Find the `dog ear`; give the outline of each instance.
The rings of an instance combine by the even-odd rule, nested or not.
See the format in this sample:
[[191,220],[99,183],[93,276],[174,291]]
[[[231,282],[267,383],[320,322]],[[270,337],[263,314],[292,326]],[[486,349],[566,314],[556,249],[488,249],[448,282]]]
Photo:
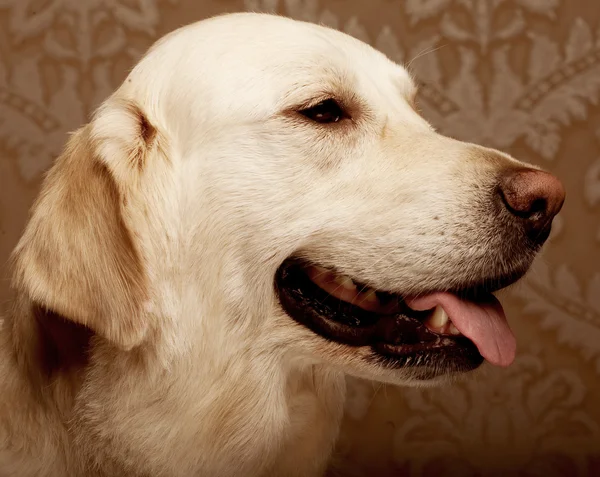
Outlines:
[[136,201],[136,189],[150,153],[156,146],[157,132],[137,106],[126,102],[113,103],[101,108],[93,121],[72,136],[63,152],[44,180],[41,193],[32,210],[30,220],[13,256],[15,269],[13,285],[32,305],[90,329],[121,348],[129,349],[141,343],[150,327],[143,314],[148,292],[148,280],[142,244],[136,242],[136,236],[141,235],[138,212],[133,211]]

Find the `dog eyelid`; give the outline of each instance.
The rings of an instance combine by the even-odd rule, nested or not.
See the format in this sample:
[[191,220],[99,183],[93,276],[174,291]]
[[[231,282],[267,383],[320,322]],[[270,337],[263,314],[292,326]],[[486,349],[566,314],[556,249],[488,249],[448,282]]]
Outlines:
[[320,101],[314,105],[298,110],[300,114],[313,121],[322,124],[327,124],[336,123],[344,119],[349,118],[349,115],[339,103],[338,101],[333,98],[329,98]]

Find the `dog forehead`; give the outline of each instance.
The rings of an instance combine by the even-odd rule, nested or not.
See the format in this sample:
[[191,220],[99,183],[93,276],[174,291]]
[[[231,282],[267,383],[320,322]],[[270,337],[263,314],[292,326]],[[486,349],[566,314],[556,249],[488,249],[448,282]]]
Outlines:
[[136,66],[120,88],[118,94],[133,98],[142,105],[147,113],[183,136],[194,137],[194,132],[209,125],[262,123],[280,113],[333,95],[345,99],[351,97],[383,116],[399,114],[403,117],[420,121],[409,102],[415,91],[414,83],[406,70],[369,45],[345,33],[323,26],[267,14],[239,13],[210,18],[178,29],[159,40]]
[[[345,33],[323,26],[268,14],[239,13],[215,17],[183,28],[178,38],[173,42],[172,49],[180,49],[185,45],[186,57],[182,68],[190,67],[193,71],[228,72],[228,77],[221,78],[218,84],[226,88],[244,86],[247,95],[255,87],[260,88],[262,95],[267,87],[275,96],[303,89],[333,88],[337,85],[353,88],[361,88],[365,94],[377,92],[387,95],[411,96],[414,91],[413,81],[406,70],[369,45]],[[190,54],[195,59],[190,62]]]

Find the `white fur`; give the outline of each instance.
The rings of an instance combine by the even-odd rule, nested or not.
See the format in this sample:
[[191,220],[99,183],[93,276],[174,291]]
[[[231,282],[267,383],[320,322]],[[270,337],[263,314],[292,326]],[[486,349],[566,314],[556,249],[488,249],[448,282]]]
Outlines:
[[[499,168],[517,162],[501,153],[440,136],[410,105],[416,88],[405,70],[372,48],[340,32],[279,17],[254,14],[237,14],[213,18],[182,28],[160,40],[137,65],[120,88],[100,108],[91,123],[74,135],[67,152],[55,167],[15,255],[18,304],[0,333],[0,475],[23,477],[104,476],[314,476],[323,474],[338,433],[345,391],[344,372],[399,384],[411,384],[411,372],[386,369],[365,359],[369,351],[330,343],[292,321],[280,308],[273,288],[274,271],[295,251],[350,275],[406,293],[477,275],[494,243],[494,223],[471,204],[481,201],[482,185],[490,184]],[[87,180],[75,174],[88,161],[100,161],[117,184],[123,226],[129,230],[144,271],[143,296],[134,291],[127,304],[102,312],[125,288],[112,289],[102,273],[115,263],[95,258],[85,244],[91,232],[66,231],[72,222],[59,216],[79,206],[65,195],[74,182]],[[27,358],[30,332],[17,331],[29,318],[28,307],[35,301],[55,304],[68,319],[78,320],[95,331],[89,362],[74,381],[62,374],[38,388],[33,384],[36,359]],[[289,111],[332,94],[348,98],[355,113],[351,122],[327,127],[312,125]],[[88,281],[91,272],[103,299],[79,306],[76,289]],[[157,133],[146,146],[128,104],[137,105]],[[74,252],[88,265],[63,274],[61,254]],[[51,236],[57,239],[52,252],[39,252]],[[124,309],[138,297],[140,307]]]

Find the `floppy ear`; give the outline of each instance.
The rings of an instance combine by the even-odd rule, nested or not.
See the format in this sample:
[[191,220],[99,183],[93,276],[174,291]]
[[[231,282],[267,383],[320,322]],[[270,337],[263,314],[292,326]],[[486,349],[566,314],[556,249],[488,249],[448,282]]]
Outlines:
[[35,306],[88,328],[120,347],[130,349],[142,342],[149,326],[144,317],[144,307],[148,293],[146,267],[141,244],[136,243],[136,235],[143,235],[131,211],[144,164],[157,139],[156,131],[138,107],[126,102],[113,103],[103,107],[91,123],[75,133],[45,179],[40,196],[33,207],[29,223],[14,253],[15,272],[13,285]]

